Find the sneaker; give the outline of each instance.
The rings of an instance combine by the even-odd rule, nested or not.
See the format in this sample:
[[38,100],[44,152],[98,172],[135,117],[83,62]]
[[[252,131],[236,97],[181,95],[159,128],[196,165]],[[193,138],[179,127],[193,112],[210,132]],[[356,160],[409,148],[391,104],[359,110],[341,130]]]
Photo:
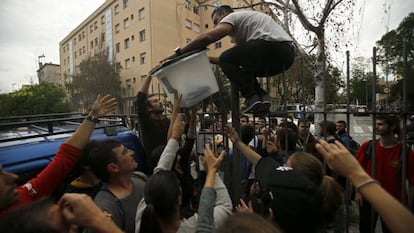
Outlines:
[[261,97],[261,102],[260,106],[256,107],[255,112],[255,114],[260,114],[267,113],[271,110],[270,109],[271,104],[270,97],[267,95]]
[[258,106],[262,104],[262,102],[259,96],[257,95],[255,95],[249,98],[246,98],[245,105],[245,106],[241,111],[244,113],[251,113],[255,112],[255,110]]

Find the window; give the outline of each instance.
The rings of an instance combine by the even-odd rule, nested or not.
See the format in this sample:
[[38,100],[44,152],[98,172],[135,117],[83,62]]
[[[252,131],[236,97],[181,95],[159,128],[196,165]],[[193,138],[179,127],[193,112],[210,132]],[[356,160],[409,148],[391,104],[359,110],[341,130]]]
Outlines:
[[130,23],[129,24],[129,19],[127,18],[125,19],[124,20],[124,29],[127,29],[128,28]]
[[115,4],[114,10],[116,16],[119,12],[119,4],[118,4],[116,6]]
[[80,47],[79,52],[80,57],[82,54],[82,49]]
[[145,41],[146,37],[146,33],[145,30],[143,30],[139,32],[140,40],[140,42]]
[[98,46],[98,38],[95,38],[95,46]]
[[90,41],[90,47],[93,48],[93,41],[94,40]]
[[134,41],[134,35],[131,35],[131,41]]
[[75,50],[74,54],[74,57],[77,58],[77,52]]
[[66,65],[66,60],[65,58],[63,64]]
[[205,28],[208,29],[209,27],[209,25],[207,24],[205,24]]
[[194,6],[193,9],[193,13],[197,15],[199,15],[199,7],[198,6]]
[[215,48],[217,49],[222,47],[221,41],[216,41],[215,44]]
[[98,28],[97,23],[97,21],[95,21],[94,24],[94,29],[96,30]]
[[103,16],[105,15],[101,16],[101,25],[105,24],[105,16]]
[[129,58],[125,60],[125,69],[129,69],[131,65],[131,62]]
[[144,53],[141,53],[140,56],[140,64],[144,64],[147,63],[147,59],[145,51]]
[[82,31],[82,39],[85,39],[85,31]]
[[135,56],[132,57],[132,62],[135,62]]
[[101,41],[104,42],[105,40],[105,32],[102,32],[101,37]]
[[190,9],[191,8],[191,4],[190,0],[185,0],[185,7],[186,9]]
[[198,33],[202,32],[201,31],[200,25],[199,25],[195,23],[193,25],[193,30]]
[[128,38],[124,40],[124,48],[126,49],[130,47],[130,39]]
[[120,52],[120,43],[117,43],[115,46],[115,52],[118,53]]
[[128,6],[128,0],[123,0],[123,8],[127,8]]
[[63,53],[67,52],[66,51],[66,47],[64,45],[63,47]]
[[120,26],[121,25],[117,24],[115,26],[115,34],[118,34],[120,31]]
[[192,22],[190,20],[186,19],[185,22],[185,26],[190,29],[192,28]]
[[81,41],[82,38],[80,33],[78,36],[78,40]]
[[74,45],[76,45],[76,39],[75,37],[73,41]]
[[146,9],[142,8],[138,11],[139,19],[140,20],[144,19],[145,15],[145,10]]
[[93,31],[93,25],[91,23],[90,28],[90,33],[94,32]]
[[85,54],[86,53],[86,49],[84,45],[82,49],[83,50],[83,54]]
[[131,19],[132,21],[134,19],[134,15],[132,13],[130,17]]

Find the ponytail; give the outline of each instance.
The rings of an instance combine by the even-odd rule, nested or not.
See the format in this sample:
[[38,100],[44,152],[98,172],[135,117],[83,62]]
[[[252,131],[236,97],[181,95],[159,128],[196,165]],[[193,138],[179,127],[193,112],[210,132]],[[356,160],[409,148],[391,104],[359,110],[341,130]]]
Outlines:
[[140,229],[139,233],[162,233],[162,229],[153,205],[151,203],[147,203],[147,205],[144,211],[143,212],[141,219]]
[[326,223],[330,223],[334,221],[336,213],[339,208],[343,203],[343,189],[332,177],[325,175],[323,178],[320,188],[322,195],[324,199],[323,204],[323,218],[325,222]]

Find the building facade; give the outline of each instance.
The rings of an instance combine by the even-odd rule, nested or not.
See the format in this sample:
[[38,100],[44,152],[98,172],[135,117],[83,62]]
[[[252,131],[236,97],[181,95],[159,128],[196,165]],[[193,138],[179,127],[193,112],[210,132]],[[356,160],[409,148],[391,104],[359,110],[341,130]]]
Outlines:
[[61,84],[61,80],[60,65],[56,64],[48,63],[44,63],[46,64],[39,63],[40,67],[37,71],[39,80],[39,83],[52,83],[60,85]]
[[[172,54],[176,47],[185,45],[200,34],[211,29],[213,25],[211,15],[215,5],[229,5],[237,7],[249,4],[255,1],[227,0],[203,0],[141,0],[137,1],[127,0],[107,0],[84,21],[60,42],[61,83],[70,82],[71,75],[75,74],[77,67],[81,61],[98,52],[106,51],[111,62],[119,62],[123,68],[121,72],[121,84],[123,101],[122,112],[127,113],[134,113],[134,107],[135,97],[149,71],[154,67],[158,65],[161,60]],[[230,38],[226,37],[209,46],[208,56],[219,56],[224,50],[232,46]],[[150,88],[150,93],[164,93],[155,78]]]

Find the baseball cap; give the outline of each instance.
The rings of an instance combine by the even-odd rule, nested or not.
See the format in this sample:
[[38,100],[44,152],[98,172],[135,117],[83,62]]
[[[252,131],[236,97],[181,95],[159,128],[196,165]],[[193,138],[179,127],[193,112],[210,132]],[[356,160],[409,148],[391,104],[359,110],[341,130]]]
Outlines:
[[256,167],[256,178],[259,182],[262,189],[262,202],[264,206],[272,209],[275,221],[285,233],[293,232],[297,233],[304,232],[316,232],[321,225],[322,219],[323,199],[318,187],[303,174],[288,167],[281,167],[271,157],[261,158]]

